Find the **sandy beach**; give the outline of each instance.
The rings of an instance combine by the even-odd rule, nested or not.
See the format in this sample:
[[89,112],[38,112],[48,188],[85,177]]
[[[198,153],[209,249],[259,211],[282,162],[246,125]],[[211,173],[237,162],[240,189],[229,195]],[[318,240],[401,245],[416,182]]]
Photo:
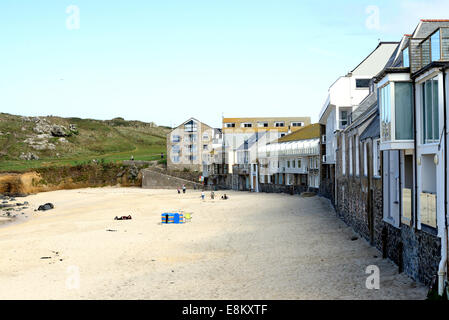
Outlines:
[[[328,201],[317,196],[308,198],[283,194],[269,194],[242,192],[226,192],[231,199],[219,200],[220,191],[212,201],[207,191],[205,201],[201,200],[199,191],[188,190],[186,194],[177,194],[176,190],[156,190],[108,187],[46,192],[18,199],[30,203],[26,213],[29,217],[25,222],[0,226],[0,299],[424,299],[428,290],[397,271],[397,267],[387,260],[383,260],[379,252],[362,239],[352,241],[353,231],[336,217]],[[191,223],[176,225],[160,225],[161,213],[180,210],[193,213]],[[380,269],[380,290],[370,290],[364,285],[368,276],[365,271],[368,265],[377,265]],[[54,203],[55,209],[47,211],[33,211],[40,205],[47,202]],[[132,215],[132,220],[116,221],[114,216]]]

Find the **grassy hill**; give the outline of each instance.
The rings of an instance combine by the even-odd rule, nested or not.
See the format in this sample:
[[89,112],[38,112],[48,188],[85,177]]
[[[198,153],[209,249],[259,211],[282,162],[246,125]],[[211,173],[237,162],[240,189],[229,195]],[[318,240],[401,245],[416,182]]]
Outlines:
[[[129,160],[132,155],[135,160],[151,160],[160,159],[160,152],[166,152],[166,135],[171,129],[167,127],[157,126],[153,123],[148,123],[137,121],[129,121],[119,118],[104,121],[100,120],[73,118],[65,118],[49,116],[45,117],[25,117],[0,113],[0,172],[11,171],[24,171],[28,169],[64,165],[76,165],[89,162],[95,159],[105,162],[117,162],[123,160]],[[25,160],[30,158],[34,160]]]

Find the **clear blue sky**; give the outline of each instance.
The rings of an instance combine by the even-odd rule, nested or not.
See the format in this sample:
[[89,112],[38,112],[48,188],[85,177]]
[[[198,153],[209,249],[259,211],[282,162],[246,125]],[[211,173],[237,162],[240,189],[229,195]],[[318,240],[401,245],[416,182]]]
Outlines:
[[[372,1],[228,0],[101,1],[87,0],[1,0],[0,8],[0,112],[25,115],[54,115],[101,119],[109,119],[120,116],[130,120],[153,121],[161,125],[176,125],[193,116],[212,126],[220,126],[222,113],[227,117],[254,116],[310,116],[316,121],[329,86],[335,79],[353,68],[382,41],[399,41],[403,33],[411,33],[421,18],[449,18],[449,0],[404,1]],[[79,29],[67,29],[66,20],[74,15],[65,12],[69,4],[79,7]],[[378,7],[379,24],[373,24],[373,11],[368,8],[373,5]]]

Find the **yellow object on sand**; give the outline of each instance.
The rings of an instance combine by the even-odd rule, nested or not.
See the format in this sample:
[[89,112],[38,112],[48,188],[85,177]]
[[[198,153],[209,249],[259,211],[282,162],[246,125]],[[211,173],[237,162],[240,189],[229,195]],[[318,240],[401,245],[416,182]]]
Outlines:
[[185,215],[184,216],[186,221],[190,221],[191,219],[191,214],[189,213],[185,213]]

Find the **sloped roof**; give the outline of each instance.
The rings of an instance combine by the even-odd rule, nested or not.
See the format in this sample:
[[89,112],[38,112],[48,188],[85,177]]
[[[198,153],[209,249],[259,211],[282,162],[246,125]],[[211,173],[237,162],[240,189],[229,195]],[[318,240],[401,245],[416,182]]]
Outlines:
[[378,112],[371,122],[367,127],[362,133],[360,136],[360,140],[362,141],[367,139],[370,138],[379,138],[380,136],[380,120]]
[[305,140],[309,139],[318,138],[320,137],[320,126],[322,126],[318,123],[316,123],[304,127],[290,134],[286,135],[278,140],[279,144],[281,142],[285,142],[301,140]]

